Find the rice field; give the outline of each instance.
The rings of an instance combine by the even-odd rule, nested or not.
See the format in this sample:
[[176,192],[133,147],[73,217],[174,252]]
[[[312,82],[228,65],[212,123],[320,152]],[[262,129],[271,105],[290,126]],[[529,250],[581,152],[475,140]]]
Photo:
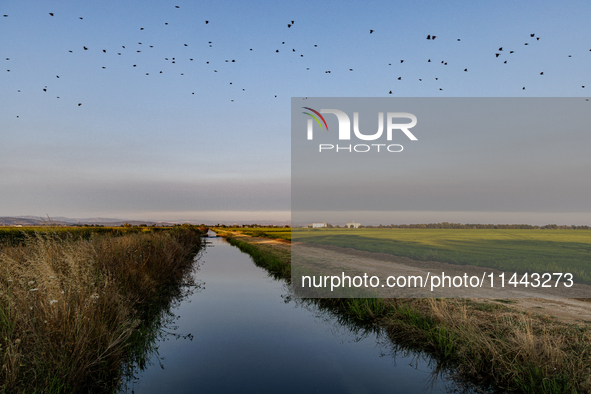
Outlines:
[[437,261],[461,265],[471,265],[498,269],[517,273],[569,272],[573,274],[576,282],[591,284],[591,230],[535,229],[411,229],[373,228],[351,229],[336,228],[318,229],[296,228],[291,229],[279,228],[259,228],[247,229],[237,228],[233,231],[239,231],[247,235],[337,246],[364,251],[390,254],[425,261]]

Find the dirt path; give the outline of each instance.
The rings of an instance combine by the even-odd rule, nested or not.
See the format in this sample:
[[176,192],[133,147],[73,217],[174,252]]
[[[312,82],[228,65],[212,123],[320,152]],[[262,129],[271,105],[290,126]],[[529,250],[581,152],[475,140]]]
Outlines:
[[[283,240],[246,236],[235,232],[233,236],[251,244],[259,245],[263,248],[273,248],[283,253],[296,252],[300,256],[313,257],[320,260],[324,264],[329,264],[345,271],[349,269],[362,270],[371,274],[382,272],[386,269],[391,272],[395,269],[398,275],[417,274],[425,274],[427,270],[445,271],[449,275],[462,274],[476,268],[482,273],[481,267],[459,266],[445,263],[417,261],[404,257],[380,253],[375,253],[324,245],[304,245]],[[528,313],[540,315],[567,323],[591,323],[591,299],[562,298],[559,293],[555,298],[540,298],[533,292],[531,297],[521,291],[509,289],[502,289],[498,294],[471,292],[472,297],[465,297],[481,303],[503,304]],[[449,296],[455,298],[460,298],[461,294],[454,290]],[[588,289],[584,288],[582,293],[589,294]],[[488,270],[497,273],[501,271]]]

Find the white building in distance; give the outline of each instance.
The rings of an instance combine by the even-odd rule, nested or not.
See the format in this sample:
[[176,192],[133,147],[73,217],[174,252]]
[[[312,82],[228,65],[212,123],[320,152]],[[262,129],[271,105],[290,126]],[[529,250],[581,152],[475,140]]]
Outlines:
[[327,226],[326,222],[321,222],[323,223],[312,223],[312,228],[326,228]]
[[359,228],[360,224],[361,223],[350,222],[348,221],[346,225],[348,229],[349,228]]

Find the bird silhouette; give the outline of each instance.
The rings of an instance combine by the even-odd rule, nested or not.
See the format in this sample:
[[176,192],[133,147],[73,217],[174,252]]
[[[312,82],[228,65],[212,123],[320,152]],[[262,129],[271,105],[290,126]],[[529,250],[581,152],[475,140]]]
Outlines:
[[370,30],[370,34],[372,34],[374,31],[375,30]]
[[49,15],[53,17],[54,15],[55,14],[50,12]]

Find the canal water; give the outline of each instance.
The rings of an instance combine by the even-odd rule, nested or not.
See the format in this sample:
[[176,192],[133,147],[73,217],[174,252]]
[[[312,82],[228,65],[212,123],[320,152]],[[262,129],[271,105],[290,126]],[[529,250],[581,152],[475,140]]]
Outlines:
[[433,372],[435,363],[418,355],[401,352],[378,329],[361,327],[317,306],[293,299],[285,282],[271,278],[265,270],[255,265],[250,257],[220,238],[207,237],[208,245],[198,258],[200,264],[194,275],[200,286],[171,309],[174,319],[163,326],[154,352],[147,368],[137,371],[123,391],[129,393],[307,393],[433,393],[467,391]]

